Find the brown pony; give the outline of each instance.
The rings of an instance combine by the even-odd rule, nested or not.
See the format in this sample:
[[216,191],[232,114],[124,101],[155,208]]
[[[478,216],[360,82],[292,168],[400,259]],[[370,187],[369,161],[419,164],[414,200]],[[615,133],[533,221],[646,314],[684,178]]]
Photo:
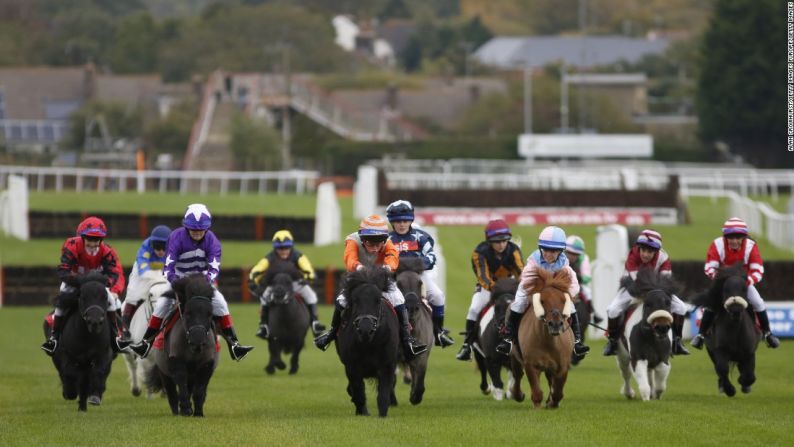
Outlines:
[[532,290],[526,290],[531,300],[531,304],[521,321],[518,331],[518,343],[512,351],[511,366],[515,380],[512,390],[513,397],[520,402],[526,398],[520,387],[521,380],[525,371],[530,383],[534,407],[539,407],[543,398],[543,392],[540,386],[540,373],[544,372],[549,385],[549,394],[546,404],[547,408],[557,408],[563,397],[563,390],[570,367],[574,338],[567,320],[571,313],[574,305],[568,293],[571,278],[566,269],[555,273],[539,270],[537,279]]

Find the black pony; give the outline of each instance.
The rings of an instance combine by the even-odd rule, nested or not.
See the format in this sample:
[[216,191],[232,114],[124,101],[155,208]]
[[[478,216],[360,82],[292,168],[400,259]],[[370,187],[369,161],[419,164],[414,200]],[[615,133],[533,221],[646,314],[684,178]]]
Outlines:
[[[497,352],[496,347],[504,337],[500,332],[505,324],[505,316],[509,307],[513,301],[519,284],[518,280],[514,278],[503,278],[496,281],[492,289],[490,306],[482,316],[479,322],[479,336],[474,348],[475,359],[481,375],[480,390],[486,395],[491,393],[494,399],[501,401],[505,396],[504,384],[501,378],[501,368],[507,368],[510,382],[513,376],[510,370],[510,357]],[[490,376],[492,386],[488,384],[487,375]],[[507,399],[511,397],[508,385]]]
[[202,417],[208,384],[218,362],[218,353],[216,347],[216,334],[213,322],[211,299],[214,291],[203,275],[191,275],[179,279],[171,285],[178,298],[179,306],[177,311],[179,318],[165,335],[163,349],[156,349],[155,358],[156,366],[146,382],[156,393],[162,386],[166,391],[173,415],[194,416]]
[[347,391],[356,408],[356,415],[368,415],[364,382],[364,378],[376,378],[378,391],[377,396],[379,416],[386,418],[395,381],[395,370],[398,357],[399,335],[398,319],[394,310],[382,296],[387,287],[387,272],[382,268],[365,269],[348,273],[345,279],[344,293],[348,301],[348,306],[343,316],[336,343],[337,352],[344,366],[348,381]]
[[693,304],[706,307],[715,313],[714,321],[706,338],[706,347],[717,374],[719,391],[732,398],[736,393],[736,387],[730,382],[729,373],[732,364],[736,364],[740,373],[738,381],[743,393],[749,393],[755,380],[755,353],[762,334],[756,327],[753,309],[748,305],[747,296],[746,275],[741,264],[727,268],[719,269],[711,288],[693,298]]
[[[93,272],[79,278],[79,293],[76,311],[70,312],[66,319],[59,341],[59,345],[52,358],[61,379],[64,399],[73,400],[78,398],[78,411],[87,411],[87,401],[98,406],[105,389],[106,379],[110,372],[113,355],[110,345],[111,339],[109,325],[106,320],[108,301],[106,286],[108,280],[103,274]],[[49,326],[45,326],[45,335],[48,335]]]
[[425,389],[425,379],[431,346],[433,345],[434,337],[432,315],[428,305],[424,303],[424,287],[421,277],[424,267],[423,261],[418,257],[401,259],[397,272],[396,280],[397,286],[403,294],[406,308],[412,328],[412,335],[419,343],[427,345],[428,349],[424,352],[415,356],[406,362],[402,360],[407,367],[404,379],[405,383],[411,383],[410,402],[415,405],[421,403]]
[[670,369],[671,341],[671,328],[673,317],[670,311],[673,296],[677,287],[669,275],[662,275],[650,269],[644,268],[638,271],[636,280],[628,276],[621,280],[621,285],[629,294],[641,302],[629,308],[623,330],[623,334],[619,344],[617,361],[624,381],[622,392],[627,398],[633,398],[635,394],[630,384],[630,377],[633,375],[638,386],[642,400],[659,399],[666,388],[666,384]]
[[302,278],[301,272],[295,267],[293,263],[278,261],[269,265],[263,284],[271,287],[268,318],[267,324],[270,329],[268,340],[270,358],[265,370],[269,374],[274,374],[276,368],[283,370],[286,366],[281,359],[281,353],[291,353],[289,374],[295,374],[299,369],[299,355],[304,346],[306,334],[310,324],[309,312],[303,302],[298,300],[293,290],[293,282]]

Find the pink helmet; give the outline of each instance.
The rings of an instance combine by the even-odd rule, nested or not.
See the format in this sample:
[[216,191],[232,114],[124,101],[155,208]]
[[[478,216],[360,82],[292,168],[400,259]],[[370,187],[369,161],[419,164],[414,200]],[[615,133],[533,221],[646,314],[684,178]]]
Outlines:
[[726,221],[723,225],[722,231],[724,236],[732,234],[747,235],[748,233],[748,228],[746,223],[740,218],[736,217],[732,217]]

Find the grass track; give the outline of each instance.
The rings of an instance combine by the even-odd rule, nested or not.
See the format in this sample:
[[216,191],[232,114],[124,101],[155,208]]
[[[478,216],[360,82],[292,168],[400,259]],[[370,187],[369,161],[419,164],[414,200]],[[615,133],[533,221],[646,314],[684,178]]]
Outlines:
[[[346,382],[341,364],[333,350],[323,353],[313,347],[304,353],[298,375],[264,375],[266,344],[254,337],[256,306],[236,305],[231,307],[243,340],[258,346],[251,356],[238,364],[230,361],[224,345],[221,364],[210,384],[204,420],[171,416],[165,399],[133,398],[128,390],[122,359],[116,359],[102,406],[89,408],[88,414],[77,414],[75,401],[63,401],[53,366],[37,346],[42,340],[40,323],[45,307],[0,309],[0,325],[16,336],[0,338],[0,446],[55,445],[169,445],[173,446],[234,445],[370,445],[375,446],[520,445],[644,445],[792,445],[794,438],[789,419],[794,412],[794,388],[789,380],[794,344],[786,340],[778,351],[759,347],[758,380],[751,393],[730,399],[716,393],[716,380],[705,352],[674,358],[667,392],[659,402],[626,401],[618,392],[620,380],[614,359],[592,355],[570,374],[561,408],[557,411],[533,410],[528,403],[498,402],[480,394],[473,364],[454,361],[456,347],[432,352],[425,401],[416,408],[407,403],[407,386],[398,383],[399,406],[390,410],[388,419],[357,417],[345,391]],[[373,386],[367,385],[370,411],[375,411]],[[453,315],[463,316],[460,302],[451,308]],[[331,308],[323,307],[322,318],[327,322]],[[594,343],[593,351],[600,351],[602,343]]]

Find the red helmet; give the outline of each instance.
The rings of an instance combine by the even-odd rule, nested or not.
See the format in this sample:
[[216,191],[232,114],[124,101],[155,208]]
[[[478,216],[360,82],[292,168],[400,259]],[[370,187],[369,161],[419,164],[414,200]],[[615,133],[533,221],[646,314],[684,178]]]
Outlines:
[[105,224],[99,217],[91,216],[82,221],[78,226],[76,232],[78,236],[105,238],[107,234],[107,229]]

